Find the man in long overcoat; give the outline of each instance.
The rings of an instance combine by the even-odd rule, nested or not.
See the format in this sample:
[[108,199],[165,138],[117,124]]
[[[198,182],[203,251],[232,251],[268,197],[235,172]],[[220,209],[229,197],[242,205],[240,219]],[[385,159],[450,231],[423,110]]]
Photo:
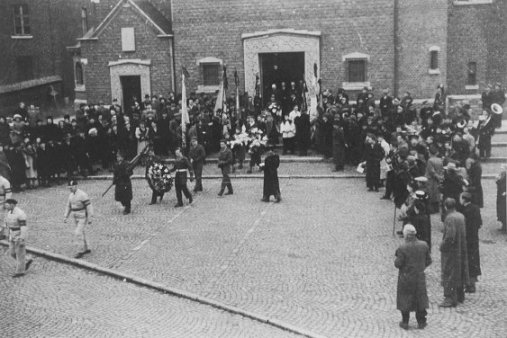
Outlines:
[[123,214],[129,214],[131,211],[131,201],[133,197],[132,189],[132,185],[130,177],[133,173],[129,162],[125,161],[122,153],[118,152],[117,157],[118,161],[114,168],[113,177],[113,182],[115,185],[115,200],[121,203],[124,207]]
[[396,251],[395,267],[399,269],[397,289],[397,309],[401,311],[402,319],[399,326],[407,330],[411,310],[415,311],[419,329],[423,329],[426,325],[426,310],[429,306],[426,285],[426,280],[424,271],[432,262],[428,245],[423,241],[416,239],[416,230],[414,226],[410,224],[406,224],[403,231],[405,241]]
[[364,152],[364,161],[366,172],[366,183],[369,191],[378,191],[379,186],[380,182],[380,162],[384,157],[384,152],[381,146],[377,141],[376,137],[372,134],[368,134],[366,138],[366,144]]
[[338,121],[334,121],[333,124],[332,138],[332,142],[333,158],[335,166],[334,171],[341,171],[344,169],[345,157],[345,147],[346,147],[345,143],[344,132],[342,127]]
[[479,245],[479,237],[478,233],[480,228],[482,225],[482,219],[479,206],[472,203],[473,196],[468,191],[461,194],[460,205],[458,209],[465,217],[466,233],[466,237],[470,283],[466,287],[465,291],[471,293],[475,293],[475,284],[479,275],[481,275]]
[[277,170],[279,166],[280,162],[279,155],[275,153],[271,147],[266,154],[263,170],[264,170],[263,195],[262,201],[268,202],[271,195],[275,196],[276,202],[281,202],[281,197]]
[[451,198],[447,198],[444,202],[444,207],[447,213],[445,218],[442,242],[440,246],[441,256],[441,271],[442,285],[444,289],[444,301],[438,306],[445,307],[455,307],[459,301],[461,304],[464,300],[464,286],[469,284],[468,260],[466,242],[465,217],[460,213],[456,211],[456,201]]
[[430,147],[430,157],[427,162],[425,175],[428,179],[428,185],[427,183],[428,190],[430,210],[431,213],[435,213],[439,211],[440,199],[440,195],[439,186],[444,176],[444,170],[442,158],[438,157],[438,149],[435,147]]

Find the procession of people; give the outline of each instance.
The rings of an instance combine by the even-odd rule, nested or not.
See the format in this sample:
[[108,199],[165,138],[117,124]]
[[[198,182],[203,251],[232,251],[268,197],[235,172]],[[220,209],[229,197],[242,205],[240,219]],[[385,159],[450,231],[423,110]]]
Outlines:
[[[142,102],[133,97],[131,107],[122,108],[115,99],[111,105],[82,105],[72,120],[67,114],[57,125],[50,116],[45,125],[39,120],[29,120],[25,105],[21,103],[10,121],[0,117],[0,196],[6,209],[4,227],[0,235],[8,239],[10,256],[16,260],[15,277],[23,276],[33,260],[26,257],[27,217],[12,197],[12,192],[57,184],[67,179],[70,192],[64,214],[65,223],[71,215],[75,224],[76,260],[91,253],[85,230],[92,221],[93,210],[89,196],[79,188],[76,177],[94,175],[97,165],[113,173],[114,199],[124,206],[123,215],[131,214],[134,195],[131,179],[136,165],[146,165],[145,177],[152,192],[150,204],[157,204],[174,185],[178,209],[184,206],[183,195],[191,205],[195,195],[203,191],[202,177],[207,155],[218,153],[218,164],[222,177],[218,192],[219,197],[234,194],[230,173],[242,169],[247,153],[250,157],[247,175],[257,166],[264,176],[261,201],[269,202],[272,195],[277,203],[282,201],[278,173],[281,158],[274,149],[282,143],[283,154],[306,156],[309,150],[333,161],[333,171],[343,171],[347,165],[365,173],[367,192],[379,192],[384,189],[381,199],[394,202],[395,218],[403,224],[398,234],[405,238],[395,254],[395,266],[399,271],[396,308],[402,313],[401,327],[408,330],[410,312],[415,311],[419,330],[427,325],[428,296],[424,270],[432,263],[431,214],[439,213],[443,224],[443,237],[440,245],[443,295],[442,307],[454,307],[465,301],[465,293],[475,293],[481,272],[478,232],[482,225],[481,209],[484,205],[481,160],[491,155],[491,137],[501,124],[501,106],[506,99],[500,87],[483,94],[482,113],[475,120],[469,104],[446,107],[444,86],[438,86],[434,103],[423,102],[418,110],[408,92],[400,99],[383,90],[378,106],[372,89],[365,87],[352,104],[347,93],[340,88],[335,96],[328,90],[321,92],[316,106],[309,106],[304,92],[291,85],[284,94],[274,83],[269,102],[262,109],[257,98],[247,100],[236,110],[233,101],[226,101],[219,110],[212,98],[205,96],[193,97],[184,102],[172,93],[166,98],[148,94]],[[505,167],[497,179],[497,218],[505,232]],[[188,106],[190,124],[182,126],[182,103]],[[188,180],[195,181],[193,195],[188,186]],[[174,154],[172,169],[167,159]]]

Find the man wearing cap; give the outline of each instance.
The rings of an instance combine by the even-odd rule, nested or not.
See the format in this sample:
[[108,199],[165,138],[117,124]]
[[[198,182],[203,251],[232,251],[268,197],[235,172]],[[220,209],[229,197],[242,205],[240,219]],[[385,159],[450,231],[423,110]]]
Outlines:
[[231,171],[231,166],[233,162],[233,158],[231,150],[227,146],[225,139],[219,142],[221,148],[218,159],[218,166],[221,170],[223,178],[222,177],[221,188],[217,196],[222,196],[226,187],[227,187],[228,191],[226,195],[233,195],[233,190],[231,182],[229,175]]
[[193,170],[191,165],[188,159],[184,157],[181,151],[181,148],[177,148],[175,151],[176,157],[173,168],[172,167],[171,172],[176,172],[175,177],[175,187],[177,199],[177,203],[175,207],[183,207],[182,192],[189,201],[190,205],[193,201],[192,196],[188,189],[187,184],[187,171],[191,172],[190,173],[190,180],[193,181]]
[[82,256],[91,252],[88,247],[84,229],[86,224],[91,224],[92,208],[90,200],[87,194],[83,191],[77,188],[77,181],[71,180],[68,185],[70,192],[64,216],[64,223],[66,223],[69,216],[72,214],[76,226],[75,233],[75,237],[79,248],[78,252],[74,257],[78,259],[82,257]]
[[206,153],[204,147],[200,144],[198,142],[197,138],[191,138],[191,145],[189,153],[189,157],[194,173],[196,181],[194,188],[194,192],[203,191],[202,184],[202,174]]
[[428,245],[423,241],[418,240],[416,237],[417,232],[414,226],[410,224],[406,224],[403,231],[405,241],[396,251],[395,267],[399,269],[397,288],[397,309],[402,313],[402,320],[399,325],[404,329],[408,331],[409,325],[410,312],[415,311],[419,329],[423,329],[427,326],[426,317],[427,313],[426,309],[429,308],[429,303],[427,293],[425,274],[424,271],[432,262]]
[[441,257],[441,272],[442,284],[444,291],[444,301],[438,306],[443,307],[455,307],[458,302],[463,303],[465,298],[464,291],[464,286],[469,284],[469,278],[465,218],[460,212],[456,211],[456,201],[452,198],[447,198],[444,202],[444,208],[448,211],[444,221],[443,238],[440,245]]
[[[6,208],[5,201],[12,198],[12,192],[10,183],[5,177],[0,174],[0,213],[3,217],[3,210]],[[8,234],[7,235],[7,230],[6,228],[5,230],[3,226],[0,226],[0,240],[6,238]]]
[[27,235],[27,227],[26,223],[27,219],[25,212],[17,207],[17,201],[13,199],[7,199],[5,202],[7,212],[4,219],[5,226],[9,231],[9,255],[17,261],[16,273],[11,277],[15,278],[23,276],[33,261],[31,258],[26,259],[26,251],[25,242]]
[[472,293],[476,292],[475,284],[478,278],[477,277],[481,275],[480,261],[479,246],[479,236],[478,232],[482,225],[482,220],[479,206],[472,203],[472,194],[468,192],[462,192],[460,199],[460,204],[457,210],[465,216],[466,236],[466,242],[468,258],[468,264],[470,283],[466,285],[465,292]]

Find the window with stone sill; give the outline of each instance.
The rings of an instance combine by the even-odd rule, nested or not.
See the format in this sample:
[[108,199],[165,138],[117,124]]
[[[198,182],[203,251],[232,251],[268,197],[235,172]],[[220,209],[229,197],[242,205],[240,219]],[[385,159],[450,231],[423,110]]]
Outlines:
[[347,79],[349,83],[364,82],[365,82],[367,77],[366,74],[366,60],[362,59],[363,60],[347,60],[348,74]]
[[470,62],[468,63],[467,72],[467,85],[469,86],[473,86],[477,85],[477,63],[475,62]]
[[14,21],[14,36],[24,36],[31,35],[30,23],[29,14],[29,10],[28,5],[24,4],[18,4],[12,6],[13,15]]
[[201,63],[202,82],[203,86],[218,86],[220,82],[219,79],[220,68],[220,64],[218,63]]
[[84,86],[84,75],[83,64],[79,61],[75,63],[75,83],[76,87],[80,87]]

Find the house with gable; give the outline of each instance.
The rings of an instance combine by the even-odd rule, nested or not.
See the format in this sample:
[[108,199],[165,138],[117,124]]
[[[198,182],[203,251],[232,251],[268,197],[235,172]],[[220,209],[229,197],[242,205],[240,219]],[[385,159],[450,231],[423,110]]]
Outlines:
[[101,101],[107,104],[116,98],[120,104],[126,107],[132,106],[134,97],[141,101],[144,94],[166,94],[174,88],[173,38],[171,21],[156,8],[151,2],[144,0],[119,0],[99,24],[91,29],[81,38],[77,39],[77,44],[67,48],[72,54],[74,67],[75,85],[75,104],[83,102],[94,103]]

